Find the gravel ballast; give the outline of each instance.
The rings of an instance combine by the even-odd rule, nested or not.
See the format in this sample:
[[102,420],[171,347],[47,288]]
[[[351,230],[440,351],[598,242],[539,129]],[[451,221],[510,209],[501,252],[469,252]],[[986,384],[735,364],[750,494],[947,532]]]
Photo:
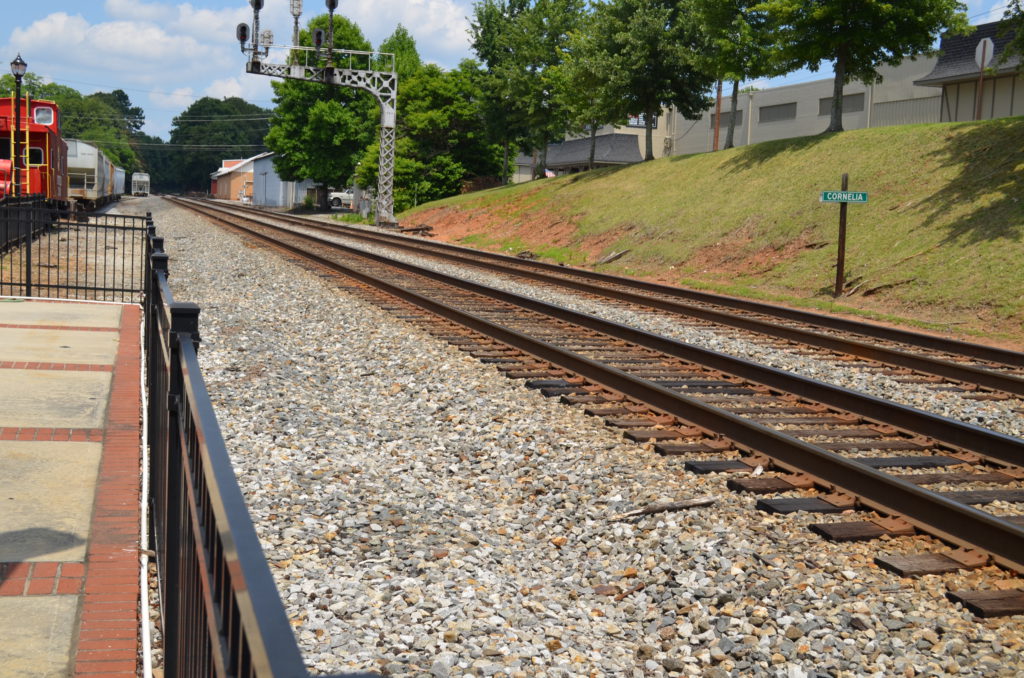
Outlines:
[[[315,673],[361,669],[408,676],[904,676],[927,675],[1014,676],[1023,672],[1024,618],[979,621],[944,597],[945,590],[1017,584],[997,568],[903,580],[874,566],[874,555],[934,550],[933,541],[920,536],[863,544],[830,544],[800,526],[824,520],[819,515],[771,516],[754,510],[754,498],[725,490],[725,475],[696,476],[682,471],[683,459],[660,457],[573,408],[561,405],[346,293],[327,281],[157,198],[124,202],[123,213],[151,211],[170,257],[171,283],[176,299],[200,304],[201,362],[238,477],[307,664]],[[713,496],[715,505],[619,521],[613,516],[658,501]]]

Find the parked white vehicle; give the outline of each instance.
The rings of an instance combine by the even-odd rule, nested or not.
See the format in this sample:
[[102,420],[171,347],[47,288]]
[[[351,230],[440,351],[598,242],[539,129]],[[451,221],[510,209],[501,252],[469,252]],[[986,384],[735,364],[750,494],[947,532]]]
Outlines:
[[340,191],[329,191],[329,202],[332,207],[342,207],[351,208],[353,204],[353,192],[347,189]]

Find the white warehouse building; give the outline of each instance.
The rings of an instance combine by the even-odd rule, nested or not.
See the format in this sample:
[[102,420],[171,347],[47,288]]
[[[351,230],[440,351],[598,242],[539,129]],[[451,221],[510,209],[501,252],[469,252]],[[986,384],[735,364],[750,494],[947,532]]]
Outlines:
[[[909,58],[897,67],[881,66],[882,82],[870,85],[854,81],[844,87],[843,127],[848,130],[906,124],[973,120],[978,67],[974,62],[974,52],[980,40],[987,38],[994,40],[996,74],[984,81],[982,119],[1024,114],[1024,79],[1017,70],[1021,60],[1016,56],[1001,64],[998,59],[1010,36],[999,36],[999,22],[977,26],[969,36],[943,36],[938,57]],[[827,76],[815,81],[740,93],[737,101],[734,146],[743,146],[771,140],[817,135],[825,130],[830,122],[833,78]],[[654,123],[653,148],[655,158],[714,151],[714,107],[695,120],[686,119],[671,108],[666,108]],[[634,118],[624,126],[605,126],[598,131],[599,149],[606,148],[596,166],[629,164],[642,156],[646,133],[642,119]],[[548,171],[557,175],[586,171],[590,140],[582,138],[548,146]],[[727,83],[723,92],[718,148],[724,148],[731,112],[731,84]],[[536,157],[521,155],[517,160],[516,183],[532,178]],[[587,152],[562,153],[567,146],[586,146]],[[624,141],[625,134],[636,138],[636,147]],[[601,138],[615,136],[614,149]]]

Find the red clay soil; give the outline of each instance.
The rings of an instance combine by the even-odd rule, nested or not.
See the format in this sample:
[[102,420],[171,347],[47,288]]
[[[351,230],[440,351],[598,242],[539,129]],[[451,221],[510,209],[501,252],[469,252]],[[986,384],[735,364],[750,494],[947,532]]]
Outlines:
[[[612,244],[627,239],[636,226],[628,224],[595,236],[580,238],[575,222],[537,209],[504,215],[484,208],[470,209],[441,207],[417,212],[414,223],[432,226],[433,239],[461,245],[467,236],[485,234],[495,241],[515,238],[527,248],[569,247],[586,255],[588,261],[596,261]],[[766,272],[804,249],[823,246],[804,234],[780,248],[767,247],[751,252],[748,247],[753,238],[745,236],[745,229],[741,228],[732,233],[728,243],[720,242],[700,250],[686,263],[689,277],[697,277],[711,284],[729,284],[737,273]],[[994,332],[1014,338],[982,338],[959,331],[960,327],[953,327],[947,332],[932,331],[875,320],[869,322],[938,336],[955,338],[1017,351],[1024,350],[1024,334],[1018,322],[984,317],[980,314],[959,326],[981,332]],[[883,295],[844,297],[842,304],[878,313],[929,321],[928,315],[897,304]],[[640,278],[647,281],[671,285],[678,284],[679,276],[670,269]],[[864,317],[847,315],[851,319],[863,322]],[[496,244],[488,249],[498,250]]]

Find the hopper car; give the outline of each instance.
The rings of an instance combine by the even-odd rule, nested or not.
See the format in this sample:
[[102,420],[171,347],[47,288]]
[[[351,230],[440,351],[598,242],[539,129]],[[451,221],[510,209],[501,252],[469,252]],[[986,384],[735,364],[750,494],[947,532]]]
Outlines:
[[115,166],[98,147],[80,140],[67,139],[68,197],[79,203],[87,210],[93,210],[120,198],[124,191],[125,183],[125,171]]
[[150,178],[148,173],[137,172],[132,174],[131,181],[131,194],[135,196],[147,196],[150,191]]

